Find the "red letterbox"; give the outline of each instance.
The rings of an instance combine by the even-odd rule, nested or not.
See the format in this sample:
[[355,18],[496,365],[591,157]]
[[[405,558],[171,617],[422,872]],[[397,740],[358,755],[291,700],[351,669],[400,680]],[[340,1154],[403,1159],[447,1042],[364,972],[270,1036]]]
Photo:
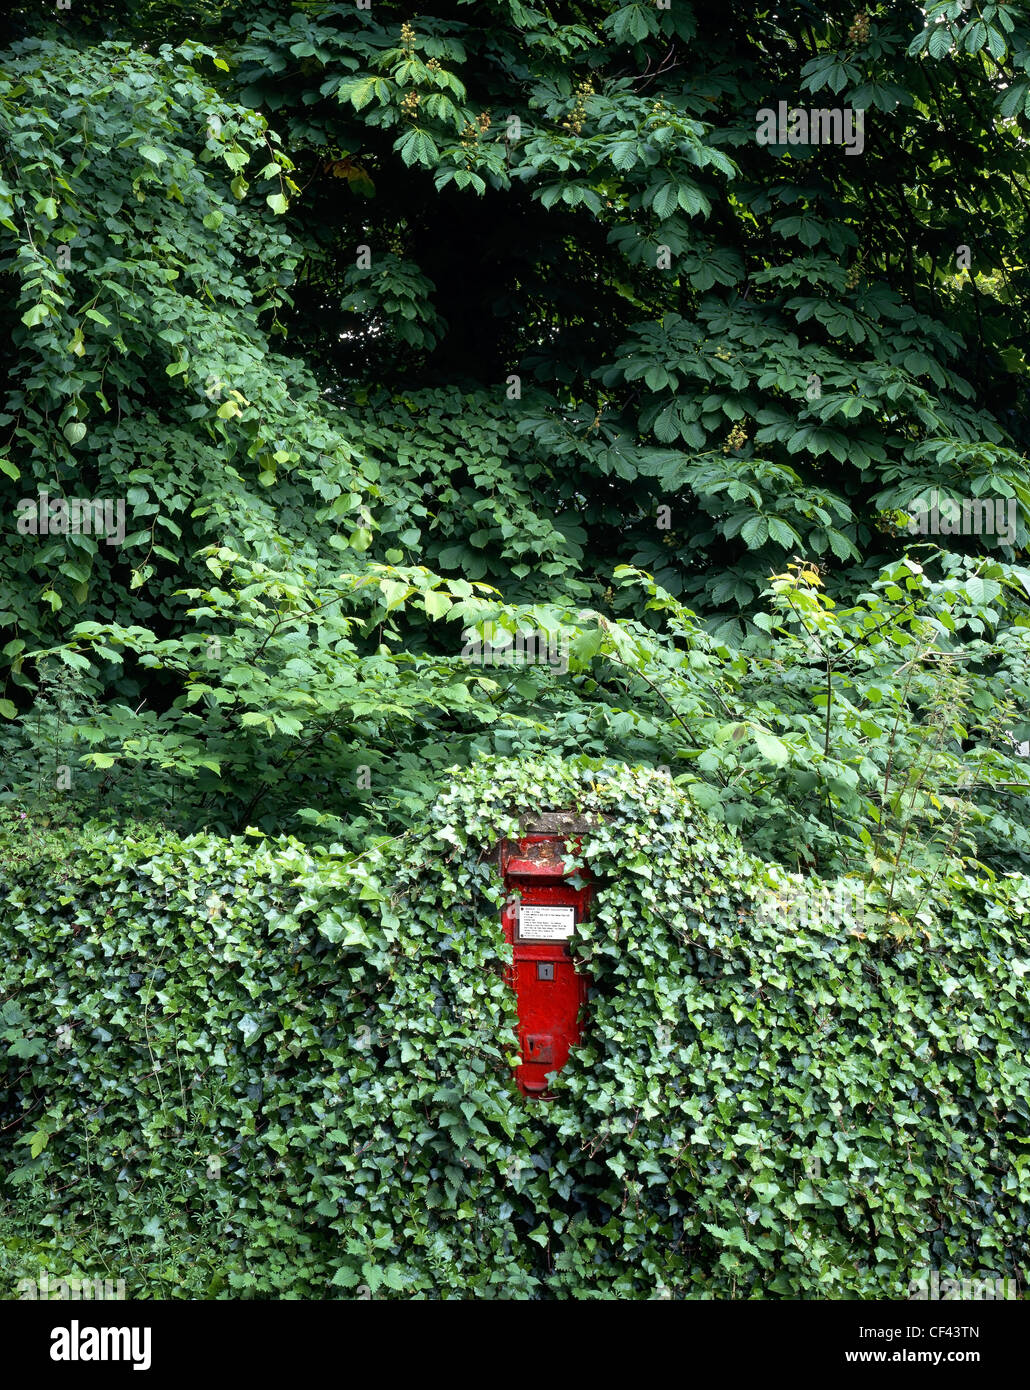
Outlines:
[[576,971],[570,947],[577,925],[588,915],[591,891],[585,870],[577,869],[582,886],[576,888],[566,879],[572,872],[561,859],[565,835],[530,834],[517,841],[505,841],[501,853],[501,866],[508,895],[501,920],[506,939],[513,947],[513,960],[505,978],[516,994],[519,1049],[522,1060],[514,1075],[521,1091],[549,1100],[548,1079],[565,1064],[571,1046],[580,1040],[581,1009],[586,1005],[588,980]]

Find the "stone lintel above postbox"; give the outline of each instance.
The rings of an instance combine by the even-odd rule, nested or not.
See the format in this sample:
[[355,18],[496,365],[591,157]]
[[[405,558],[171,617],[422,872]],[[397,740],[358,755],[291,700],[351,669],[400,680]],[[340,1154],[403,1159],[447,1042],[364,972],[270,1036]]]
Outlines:
[[564,842],[588,833],[604,823],[605,817],[584,816],[574,812],[552,811],[525,815],[520,818],[521,839],[503,841],[499,850],[499,862],[502,873],[514,878],[533,877],[564,878],[568,871],[562,859],[562,849]]
[[570,811],[551,811],[524,815],[520,821],[523,835],[543,835],[558,834],[568,837],[587,833],[600,827],[608,820],[606,816],[586,816]]

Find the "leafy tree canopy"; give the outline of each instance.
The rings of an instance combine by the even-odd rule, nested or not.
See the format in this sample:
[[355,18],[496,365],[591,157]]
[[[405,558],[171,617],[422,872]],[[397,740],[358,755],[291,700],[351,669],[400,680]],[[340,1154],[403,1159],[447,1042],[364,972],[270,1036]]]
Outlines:
[[[80,3],[67,12],[15,5],[0,98],[0,325],[14,346],[0,403],[5,530],[0,599],[6,797],[51,790],[66,768],[74,800],[146,805],[193,828],[307,827],[354,841],[413,823],[454,761],[539,747],[667,766],[711,813],[741,827],[754,849],[818,868],[970,855],[995,870],[1025,863],[1024,773],[1006,736],[1026,737],[1027,476],[1025,151],[1030,95],[1030,20],[1013,5],[815,5],[454,3],[424,15],[392,3],[255,5]],[[1013,503],[1012,535],[912,538],[898,518],[935,488],[941,495]],[[780,106],[864,110],[863,148],[757,142],[757,113]],[[15,528],[17,505],[47,497],[124,499],[125,540]],[[501,666],[468,661],[469,629],[562,631],[568,659]]]

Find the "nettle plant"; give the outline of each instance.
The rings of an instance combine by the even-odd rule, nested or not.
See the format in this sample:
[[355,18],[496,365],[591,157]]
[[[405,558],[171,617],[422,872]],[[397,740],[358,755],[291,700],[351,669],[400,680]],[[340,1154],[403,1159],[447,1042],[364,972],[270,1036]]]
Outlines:
[[[16,1192],[57,1255],[123,1276],[131,1295],[568,1298],[903,1296],[915,1268],[1024,1277],[1028,1221],[1028,882],[1014,874],[985,888],[955,870],[933,897],[918,941],[899,941],[875,914],[861,929],[817,911],[786,925],[768,904],[788,886],[661,774],[596,760],[545,758],[482,763],[455,776],[424,827],[356,854],[261,837],[178,839],[157,828],[87,829],[71,859],[57,836],[1,821],[8,882],[0,988],[4,1056],[0,1132],[6,1163],[5,1200]],[[577,929],[576,952],[591,980],[588,1022],[550,1103],[522,1099],[513,1083],[515,1003],[505,983],[498,845],[542,809],[576,810],[596,825],[566,852],[597,884],[592,919]]]

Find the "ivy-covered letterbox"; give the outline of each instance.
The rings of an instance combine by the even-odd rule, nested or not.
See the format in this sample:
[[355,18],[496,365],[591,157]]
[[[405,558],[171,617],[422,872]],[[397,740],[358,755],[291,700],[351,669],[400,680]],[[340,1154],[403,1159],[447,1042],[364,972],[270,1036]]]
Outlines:
[[506,940],[512,944],[512,962],[506,977],[516,996],[520,1061],[514,1076],[522,1092],[548,1099],[549,1079],[565,1064],[571,1047],[579,1040],[582,1012],[587,1000],[588,979],[576,969],[572,953],[576,929],[588,913],[592,890],[584,868],[568,869],[562,858],[566,834],[528,834],[522,839],[503,842],[500,861],[507,895],[502,920]]

